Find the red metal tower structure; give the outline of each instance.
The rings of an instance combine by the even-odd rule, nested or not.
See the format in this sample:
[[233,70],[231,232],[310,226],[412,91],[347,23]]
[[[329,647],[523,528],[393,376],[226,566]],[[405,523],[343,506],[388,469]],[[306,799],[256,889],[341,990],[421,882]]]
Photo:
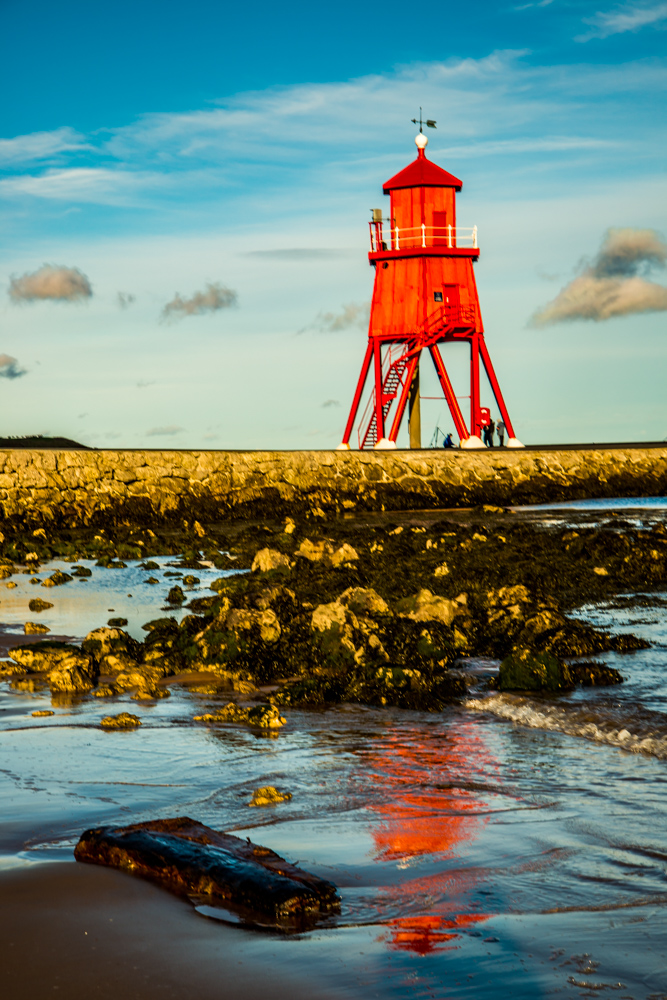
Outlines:
[[[462,447],[484,447],[479,435],[488,418],[488,410],[480,406],[480,358],[486,373],[500,414],[506,426],[509,447],[519,447],[486,346],[473,265],[478,258],[477,228],[460,229],[456,221],[456,194],[463,182],[425,157],[427,138],[421,132],[415,139],[419,157],[383,185],[384,194],[390,196],[390,217],[384,220],[381,209],[372,210],[370,264],[376,269],[367,348],[342,443],[339,448],[348,449],[368,376],[372,366],[373,390],[358,425],[359,448],[394,448],[408,403],[410,411],[410,447],[421,447],[419,416],[419,364],[422,351],[429,351]],[[440,345],[462,341],[470,344],[470,426],[467,425],[440,352]]]

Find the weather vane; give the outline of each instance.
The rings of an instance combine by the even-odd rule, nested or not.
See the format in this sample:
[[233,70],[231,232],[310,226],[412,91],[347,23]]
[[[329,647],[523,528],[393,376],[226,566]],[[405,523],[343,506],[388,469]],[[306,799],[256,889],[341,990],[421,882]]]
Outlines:
[[410,119],[415,124],[419,124],[420,128],[420,134],[423,133],[423,125],[432,128],[436,128],[436,121],[431,119],[426,119],[425,122],[422,118],[422,109],[420,106],[420,119]]

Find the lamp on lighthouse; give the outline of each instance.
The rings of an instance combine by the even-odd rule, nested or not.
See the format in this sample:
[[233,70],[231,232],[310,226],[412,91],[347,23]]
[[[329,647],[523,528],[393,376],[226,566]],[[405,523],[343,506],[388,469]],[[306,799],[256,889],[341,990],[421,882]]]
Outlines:
[[[469,229],[457,227],[456,196],[463,182],[425,157],[428,139],[422,126],[436,128],[434,119],[423,120],[420,108],[419,133],[416,137],[417,158],[383,185],[383,193],[390,197],[389,217],[384,219],[382,209],[371,209],[369,263],[376,269],[366,352],[340,449],[347,449],[356,425],[359,448],[394,449],[407,408],[408,412],[410,447],[421,448],[419,364],[423,351],[430,355],[462,448],[484,447],[480,436],[484,421],[480,401],[480,359],[508,434],[507,447],[519,447],[486,346],[473,265],[479,257],[476,226]],[[440,347],[463,342],[470,346],[469,424],[465,419],[442,356]],[[372,386],[365,410],[358,416],[369,375]]]

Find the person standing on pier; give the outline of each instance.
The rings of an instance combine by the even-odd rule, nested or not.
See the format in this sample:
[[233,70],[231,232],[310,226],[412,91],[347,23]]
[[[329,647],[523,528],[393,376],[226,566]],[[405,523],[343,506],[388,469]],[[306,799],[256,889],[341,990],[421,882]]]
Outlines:
[[505,424],[500,417],[496,425],[496,430],[498,437],[499,446],[502,447],[504,446],[504,442]]

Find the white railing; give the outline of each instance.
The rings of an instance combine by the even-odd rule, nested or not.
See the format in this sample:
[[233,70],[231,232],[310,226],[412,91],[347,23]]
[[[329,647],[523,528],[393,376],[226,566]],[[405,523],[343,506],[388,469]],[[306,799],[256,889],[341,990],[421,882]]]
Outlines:
[[442,227],[422,226],[400,228],[396,225],[388,226],[386,232],[383,229],[383,223],[371,221],[370,226],[370,232],[371,252],[380,252],[384,250],[395,250],[421,248],[441,246],[447,248],[468,247],[477,248],[477,226],[470,228],[448,226]]

